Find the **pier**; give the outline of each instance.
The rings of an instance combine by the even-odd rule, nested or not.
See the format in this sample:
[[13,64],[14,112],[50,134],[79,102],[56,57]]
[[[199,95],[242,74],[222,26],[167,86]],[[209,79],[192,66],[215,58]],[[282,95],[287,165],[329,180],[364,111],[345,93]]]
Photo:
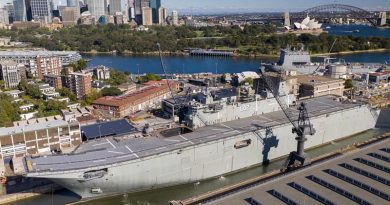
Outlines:
[[189,55],[198,56],[217,56],[230,57],[234,56],[235,50],[233,49],[206,49],[194,48],[190,48],[185,50]]

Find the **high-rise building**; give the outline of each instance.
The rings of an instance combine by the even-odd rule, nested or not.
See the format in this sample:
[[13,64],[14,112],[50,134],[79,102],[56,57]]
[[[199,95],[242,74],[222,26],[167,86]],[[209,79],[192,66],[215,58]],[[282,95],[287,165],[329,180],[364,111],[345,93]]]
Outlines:
[[106,14],[107,9],[107,5],[106,0],[85,0],[85,2],[88,6],[88,10],[91,14],[92,17],[95,17],[95,19],[99,19],[102,16]]
[[110,0],[109,7],[109,11],[110,15],[115,15],[116,12],[122,12],[123,10],[124,5],[122,5],[122,2],[124,1],[120,0]]
[[153,25],[152,8],[148,7],[143,7],[142,10],[142,25],[147,26]]
[[173,10],[172,13],[172,25],[177,26],[178,24],[178,12],[175,10]]
[[23,65],[19,64],[14,61],[10,60],[3,60],[5,61],[0,61],[0,79],[4,81],[4,87],[7,88],[16,88],[21,80],[21,72],[25,71],[25,70]]
[[70,7],[79,7],[79,0],[67,0],[67,6]]
[[135,20],[139,25],[143,24],[142,21],[143,19],[142,14],[143,16],[142,8],[146,7],[150,7],[150,0],[136,0],[134,1],[135,9]]
[[31,6],[31,10],[32,16],[34,19],[38,19],[42,22],[47,23],[51,23],[52,21],[52,5],[50,0],[30,0]]
[[291,23],[290,16],[289,12],[285,12],[284,15],[284,26],[289,26],[287,27],[291,26]]
[[13,1],[14,9],[14,21],[23,21],[21,22],[27,21],[27,13],[26,0],[15,0]]
[[67,68],[66,82],[66,86],[75,94],[78,99],[84,99],[87,95],[91,93],[92,81],[92,74],[88,72],[84,71],[80,72],[73,72],[73,68]]
[[10,23],[12,23],[14,20],[14,5],[11,3],[6,3],[8,4],[4,5],[4,8],[7,10]]
[[60,11],[62,18],[62,22],[64,26],[69,26],[76,25],[78,20],[80,17],[80,11],[78,7],[62,7],[61,6]]
[[0,24],[7,24],[11,23],[9,21],[8,11],[4,8],[0,8]]
[[164,25],[166,24],[167,14],[167,9],[162,7],[161,6],[158,10],[158,24],[160,25]]
[[48,56],[37,56],[36,59],[36,73],[34,74],[32,74],[40,79],[43,79],[43,76],[46,75],[60,75],[61,73],[62,65],[61,58],[58,56],[52,56],[46,55]]
[[153,23],[158,24],[159,22],[159,10],[161,7],[161,0],[150,0],[150,7],[152,8],[153,22]]

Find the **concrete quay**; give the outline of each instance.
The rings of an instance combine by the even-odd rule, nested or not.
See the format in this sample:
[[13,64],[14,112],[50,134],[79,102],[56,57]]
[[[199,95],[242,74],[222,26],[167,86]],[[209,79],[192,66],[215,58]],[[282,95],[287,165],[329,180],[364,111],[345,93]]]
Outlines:
[[[244,205],[253,204],[321,204],[325,203],[332,204],[349,204],[353,203],[368,204],[385,204],[390,202],[390,194],[387,189],[390,183],[389,163],[390,132],[383,135],[361,143],[355,144],[325,155],[313,159],[313,163],[309,166],[296,170],[292,172],[284,173],[278,170],[229,186],[191,198],[179,201],[171,201],[170,205],[182,205],[213,204],[217,205],[230,204]],[[355,190],[352,192],[347,190]]]

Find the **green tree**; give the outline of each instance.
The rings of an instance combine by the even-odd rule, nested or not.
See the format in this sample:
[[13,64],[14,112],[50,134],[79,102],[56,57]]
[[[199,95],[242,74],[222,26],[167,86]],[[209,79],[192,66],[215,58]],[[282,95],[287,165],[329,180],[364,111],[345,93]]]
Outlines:
[[40,90],[38,85],[29,85],[27,86],[25,91],[27,95],[31,96],[32,98],[39,99],[42,97],[42,94]]
[[345,85],[345,89],[350,89],[354,87],[352,79],[347,79],[344,84]]
[[109,84],[115,86],[117,86],[128,82],[129,78],[129,76],[122,72],[112,69],[111,68],[110,75],[110,79],[106,81]]
[[148,73],[144,76],[142,76],[138,78],[139,83],[143,83],[151,81],[160,81],[161,79],[161,77],[153,73]]
[[91,105],[95,100],[101,97],[102,97],[102,95],[100,91],[99,93],[96,89],[92,89],[90,94],[88,95],[87,96],[85,100],[85,104],[87,105]]
[[101,94],[104,96],[118,96],[122,94],[122,91],[120,90],[116,87],[112,87],[108,88],[105,88],[101,90]]
[[28,84],[26,80],[24,79],[23,79],[19,82],[18,87],[18,89],[22,91],[26,91],[26,90],[28,86]]
[[253,79],[249,77],[250,78],[247,78],[240,83],[241,85],[245,85],[247,82],[249,85],[253,85]]
[[75,95],[70,89],[66,88],[60,88],[62,89],[58,89],[58,93],[59,92],[61,96],[66,97],[67,97],[71,100],[70,101],[74,102],[78,100],[77,99],[76,93]]
[[13,104],[12,102],[12,98],[8,95],[4,94],[0,94],[0,127],[6,126],[14,121],[20,120],[20,116],[19,116],[17,104]]

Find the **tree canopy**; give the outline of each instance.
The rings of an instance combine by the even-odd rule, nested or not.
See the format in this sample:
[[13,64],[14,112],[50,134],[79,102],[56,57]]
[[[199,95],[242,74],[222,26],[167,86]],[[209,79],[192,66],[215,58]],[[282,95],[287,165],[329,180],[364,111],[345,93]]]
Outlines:
[[111,87],[109,88],[103,88],[101,91],[102,96],[118,96],[122,94],[122,91],[120,90],[116,87]]
[[[117,26],[110,24],[106,25],[81,25],[63,28],[58,31],[52,31],[41,28],[25,30],[0,30],[0,36],[12,36],[12,40],[26,42],[30,42],[36,47],[41,47],[51,50],[75,50],[87,52],[95,51],[102,52],[135,53],[156,52],[156,43],[159,42],[164,52],[177,52],[191,47],[206,48],[236,48],[240,54],[246,55],[269,54],[278,54],[280,48],[289,45],[298,45],[303,43],[310,52],[315,53],[327,53],[336,36],[330,35],[326,33],[316,36],[308,34],[304,34],[297,36],[294,34],[288,34],[280,35],[276,33],[276,26],[268,25],[246,25],[243,29],[237,26],[223,27],[225,26],[204,27],[198,28],[183,26],[176,27],[170,26],[155,26],[148,32],[132,30],[128,25]],[[372,49],[385,48],[390,49],[390,39],[382,37],[369,37],[337,36],[338,40],[333,49],[333,52],[364,50]],[[77,64],[76,68],[81,69]]]

